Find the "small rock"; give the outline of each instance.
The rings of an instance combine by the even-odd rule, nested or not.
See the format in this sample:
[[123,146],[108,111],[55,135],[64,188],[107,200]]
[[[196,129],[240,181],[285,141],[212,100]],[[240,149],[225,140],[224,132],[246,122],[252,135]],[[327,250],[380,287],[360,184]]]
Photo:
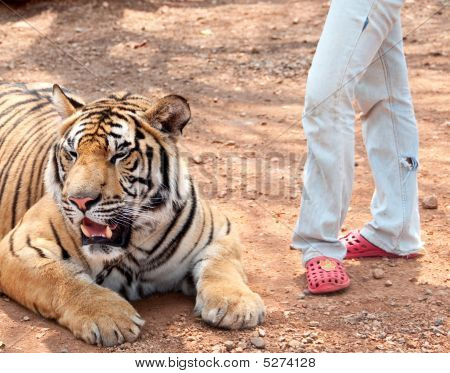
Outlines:
[[243,351],[244,350],[240,347],[237,347],[234,351],[237,353],[242,353]]
[[214,345],[211,350],[214,353],[220,353],[222,350],[222,346],[220,345]]
[[265,337],[266,333],[264,329],[263,328],[259,328],[258,331],[259,336],[261,337]]
[[299,23],[299,18],[295,18],[292,20],[292,24],[296,25],[297,24]]
[[232,140],[225,142],[225,144],[223,145],[228,146],[234,146],[236,144],[235,141],[230,141]]
[[37,339],[40,339],[45,336],[46,332],[45,331],[43,332],[37,333],[36,336]]
[[375,268],[372,272],[373,277],[376,279],[382,279],[384,276],[384,272],[383,270],[379,268]]
[[426,295],[432,295],[432,290],[430,289],[426,289],[425,292]]
[[196,340],[197,339],[193,336],[189,336],[185,339],[188,341],[192,341],[191,342]]
[[321,324],[319,322],[315,321],[310,321],[308,325],[311,327],[317,327]]
[[259,349],[264,349],[265,347],[265,340],[260,337],[254,337],[250,339],[251,344],[256,348]]
[[286,340],[285,336],[280,336],[278,340],[280,342],[284,342]]
[[442,318],[439,318],[435,320],[434,323],[435,326],[439,326],[443,325],[444,321]]
[[422,207],[425,209],[437,209],[438,205],[438,201],[436,196],[434,195],[429,195],[424,198],[422,202]]
[[290,340],[288,343],[289,347],[296,349],[300,347],[301,345],[301,343],[299,341],[295,340]]
[[0,348],[4,348],[6,346],[4,342],[2,341],[0,341]]
[[392,281],[388,280],[385,282],[385,286],[388,287],[392,286],[393,285]]
[[26,321],[25,322],[30,320],[29,316],[24,316],[23,318],[22,316],[22,321]]
[[229,340],[228,340],[224,342],[224,345],[227,351],[231,351],[235,346],[235,343],[233,341]]
[[298,296],[299,299],[303,299],[307,296],[303,293],[300,293]]
[[60,351],[62,353],[68,353],[69,351],[67,347],[63,347]]
[[227,191],[222,191],[220,192],[219,192],[218,196],[219,198],[223,198],[227,195]]

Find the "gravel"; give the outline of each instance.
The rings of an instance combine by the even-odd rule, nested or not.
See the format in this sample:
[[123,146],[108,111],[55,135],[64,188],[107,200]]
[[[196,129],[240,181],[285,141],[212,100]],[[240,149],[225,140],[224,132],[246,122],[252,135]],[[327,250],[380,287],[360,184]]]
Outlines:
[[437,209],[438,205],[438,201],[436,196],[434,195],[429,195],[424,198],[422,202],[422,207],[425,209]]
[[227,351],[231,351],[235,347],[235,343],[233,341],[229,340],[228,340],[224,342],[224,345]]
[[375,268],[372,272],[372,274],[373,278],[378,279],[382,279],[384,276],[384,272],[383,270],[379,268]]
[[260,337],[254,337],[250,339],[251,344],[256,348],[259,349],[265,349],[266,344],[265,343],[264,339],[263,339]]

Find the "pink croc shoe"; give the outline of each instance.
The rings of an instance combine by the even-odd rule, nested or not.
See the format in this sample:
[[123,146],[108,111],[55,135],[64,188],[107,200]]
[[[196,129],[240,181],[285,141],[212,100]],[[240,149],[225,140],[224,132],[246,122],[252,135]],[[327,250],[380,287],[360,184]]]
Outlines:
[[346,288],[350,285],[350,280],[346,272],[342,263],[336,259],[324,256],[320,256],[309,260],[306,264],[306,274],[308,285],[308,290],[314,294],[323,294],[338,291]]
[[344,259],[349,259],[369,257],[376,257],[399,258],[403,258],[410,259],[415,258],[419,256],[419,254],[411,254],[404,256],[399,255],[387,252],[371,243],[360,234],[359,230],[354,230],[339,239],[343,242],[347,249],[347,253]]

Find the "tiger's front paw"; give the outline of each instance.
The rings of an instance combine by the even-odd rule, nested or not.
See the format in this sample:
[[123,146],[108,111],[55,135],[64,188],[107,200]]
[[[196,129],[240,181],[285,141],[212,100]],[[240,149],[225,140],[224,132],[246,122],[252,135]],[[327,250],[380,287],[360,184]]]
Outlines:
[[223,289],[218,291],[208,290],[199,291],[196,301],[195,310],[196,314],[201,316],[203,320],[209,324],[222,328],[233,329],[237,329],[250,328],[262,323],[265,317],[265,307],[263,302],[259,295],[248,289]]
[[136,311],[131,304],[112,291],[105,289],[95,289],[99,291],[87,292],[90,294],[84,294],[79,303],[72,309],[67,310],[59,321],[70,329],[75,336],[90,344],[96,344],[100,346],[113,346],[136,340],[140,333],[141,329],[145,322]]

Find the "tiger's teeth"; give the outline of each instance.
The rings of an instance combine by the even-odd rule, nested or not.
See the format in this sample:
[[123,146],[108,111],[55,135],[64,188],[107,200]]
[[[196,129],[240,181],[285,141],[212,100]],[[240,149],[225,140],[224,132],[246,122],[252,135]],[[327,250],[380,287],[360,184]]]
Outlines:
[[89,232],[83,224],[81,224],[80,227],[83,233],[86,237],[91,237],[90,233]]
[[111,229],[109,225],[106,228],[105,232],[106,234],[106,238],[111,239],[112,235],[113,234]]

